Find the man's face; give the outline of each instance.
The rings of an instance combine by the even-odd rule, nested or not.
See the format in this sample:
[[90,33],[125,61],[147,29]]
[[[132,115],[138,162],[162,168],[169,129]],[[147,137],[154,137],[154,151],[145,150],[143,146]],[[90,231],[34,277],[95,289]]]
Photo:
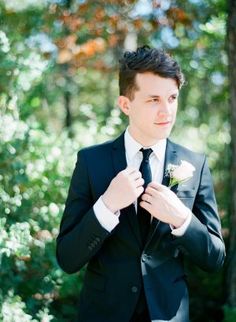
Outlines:
[[178,103],[177,100],[179,92],[177,84],[175,80],[170,78],[164,78],[149,72],[145,73],[141,73],[136,75],[136,82],[138,90],[134,92],[134,96],[133,101],[124,96],[123,106],[121,106],[122,99],[119,99],[119,105],[124,113],[129,116],[129,130],[131,135],[140,143],[145,146],[149,146],[155,144],[158,140],[166,138],[170,135],[173,126],[175,122]]

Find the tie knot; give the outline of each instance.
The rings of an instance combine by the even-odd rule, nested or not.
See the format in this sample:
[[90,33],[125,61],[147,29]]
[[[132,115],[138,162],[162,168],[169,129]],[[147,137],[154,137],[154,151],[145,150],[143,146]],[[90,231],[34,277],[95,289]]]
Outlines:
[[151,154],[153,151],[151,148],[145,149],[141,148],[140,150],[143,154],[143,161],[144,161],[148,162],[149,160],[149,158]]

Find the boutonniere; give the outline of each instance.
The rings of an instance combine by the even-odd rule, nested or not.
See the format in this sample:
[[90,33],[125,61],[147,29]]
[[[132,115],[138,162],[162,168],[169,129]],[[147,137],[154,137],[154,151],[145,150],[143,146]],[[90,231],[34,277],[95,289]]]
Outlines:
[[167,168],[166,173],[170,178],[169,187],[170,188],[178,184],[180,184],[187,181],[193,176],[193,172],[195,171],[195,167],[190,163],[186,161],[182,160],[180,165],[168,164]]

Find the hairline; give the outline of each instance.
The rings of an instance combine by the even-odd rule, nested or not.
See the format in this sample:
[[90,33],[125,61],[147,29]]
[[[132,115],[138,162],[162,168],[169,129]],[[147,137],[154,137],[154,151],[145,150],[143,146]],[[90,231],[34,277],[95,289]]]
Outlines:
[[135,74],[134,81],[134,85],[126,90],[128,91],[122,96],[126,96],[131,101],[135,100],[134,99],[135,93],[136,92],[140,90],[140,88],[137,83],[137,76],[140,74],[146,74],[150,73],[150,74],[159,76],[160,78],[167,79],[171,79],[175,81],[179,92],[181,88],[181,85],[180,85],[175,77],[165,77],[159,74],[158,72],[150,71],[146,70],[148,71],[139,72]]

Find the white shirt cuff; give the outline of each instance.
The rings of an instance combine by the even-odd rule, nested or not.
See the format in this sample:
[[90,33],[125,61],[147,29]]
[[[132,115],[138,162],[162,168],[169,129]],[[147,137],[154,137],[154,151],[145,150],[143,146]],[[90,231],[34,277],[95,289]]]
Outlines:
[[191,221],[192,217],[192,213],[189,209],[189,211],[188,215],[183,224],[178,228],[174,228],[171,224],[170,227],[172,231],[171,232],[173,235],[178,237],[183,236],[189,225]]
[[94,212],[97,219],[103,228],[110,232],[116,227],[119,222],[119,219],[120,211],[116,212],[116,214],[115,214],[108,209],[105,205],[102,199],[102,197],[100,197],[96,202],[93,207]]

